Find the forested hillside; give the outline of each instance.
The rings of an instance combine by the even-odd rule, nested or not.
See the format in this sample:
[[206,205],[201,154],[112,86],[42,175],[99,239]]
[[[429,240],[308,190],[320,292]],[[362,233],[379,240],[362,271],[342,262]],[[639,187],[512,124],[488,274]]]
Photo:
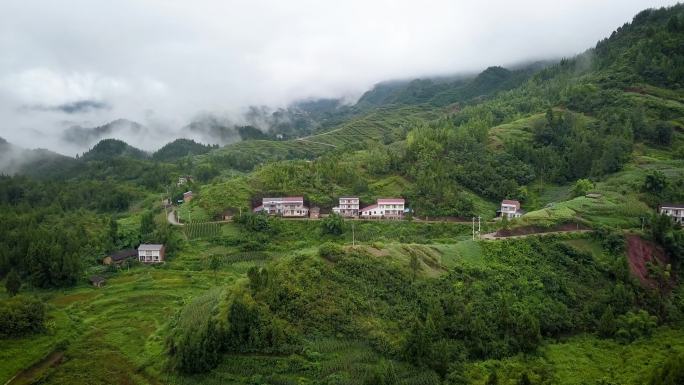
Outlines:
[[[679,384],[684,376],[684,294],[681,279],[684,257],[684,230],[657,210],[661,204],[684,204],[684,5],[643,11],[592,48],[573,57],[514,68],[490,67],[479,74],[379,83],[350,106],[337,99],[306,100],[279,111],[254,107],[247,125],[230,127],[210,116],[186,128],[240,141],[220,147],[179,138],[151,154],[117,139],[104,139],[77,158],[19,149],[0,139],[0,148],[13,154],[12,175],[0,176],[0,275],[5,289],[0,294],[0,381],[9,383],[78,384],[132,383],[139,384],[554,384]],[[366,205],[384,197],[405,198],[409,209],[405,221],[352,220],[330,215],[340,196],[353,195]],[[251,213],[267,196],[303,196],[308,206],[321,208],[321,219],[294,220]],[[104,258],[143,243],[166,244],[166,262],[149,266],[131,259],[120,265],[103,265]],[[494,219],[502,199],[517,199],[526,213],[517,219]],[[90,285],[92,277],[107,281],[101,288]],[[182,201],[187,191],[192,191],[192,201]]]

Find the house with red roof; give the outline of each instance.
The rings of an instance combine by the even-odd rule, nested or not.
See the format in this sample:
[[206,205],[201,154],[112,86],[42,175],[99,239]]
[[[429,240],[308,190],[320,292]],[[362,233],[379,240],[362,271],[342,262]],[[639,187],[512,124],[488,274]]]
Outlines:
[[405,200],[402,198],[381,198],[383,199],[378,199],[376,204],[364,208],[360,210],[360,214],[361,218],[376,219],[402,219],[404,215],[405,205]]

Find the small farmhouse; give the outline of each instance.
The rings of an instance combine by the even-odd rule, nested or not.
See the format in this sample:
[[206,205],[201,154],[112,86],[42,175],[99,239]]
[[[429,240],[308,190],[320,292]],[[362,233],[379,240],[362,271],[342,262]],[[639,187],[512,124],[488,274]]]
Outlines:
[[136,249],[124,249],[111,253],[103,258],[102,263],[105,265],[119,265],[121,264],[130,258],[133,258],[139,255]]
[[193,193],[192,191],[188,191],[183,194],[183,201],[187,203],[188,202],[190,202],[193,198]]
[[308,208],[304,206],[304,197],[280,197],[276,198],[262,198],[262,205],[254,209],[255,212],[265,212],[270,215],[278,215],[284,217],[307,217],[309,212]]
[[138,261],[145,263],[159,263],[164,262],[165,256],[165,248],[163,244],[141,244],[138,248]]
[[501,209],[497,212],[497,216],[505,217],[510,219],[515,218],[521,217],[524,213],[520,208],[520,202],[516,200],[503,200],[501,203]]
[[684,225],[684,204],[664,204],[659,207],[659,214],[666,215],[672,217],[673,221],[681,225]]
[[340,197],[338,206],[333,207],[333,212],[340,215],[344,217],[357,217],[359,214],[359,209],[360,201],[358,197]]
[[403,218],[405,207],[405,200],[401,198],[385,198],[383,199],[378,199],[376,204],[364,208],[360,210],[360,214],[361,218],[378,219],[399,219]]

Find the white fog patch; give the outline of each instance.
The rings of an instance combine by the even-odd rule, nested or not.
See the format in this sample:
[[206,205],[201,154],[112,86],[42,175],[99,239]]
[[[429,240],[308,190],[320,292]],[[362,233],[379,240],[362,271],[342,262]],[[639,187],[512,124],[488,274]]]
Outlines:
[[[0,2],[0,102],[0,137],[27,148],[43,147],[70,154],[84,151],[78,140],[63,140],[64,132],[74,126],[98,127],[121,118],[144,125],[145,130],[116,129],[113,135],[151,151],[180,136],[198,135],[203,139],[216,128],[188,133],[187,125],[205,112],[236,124],[246,123],[245,113],[249,106],[267,106],[274,111],[306,97],[355,99],[374,84],[386,80],[480,71],[492,65],[507,65],[538,59],[572,56],[587,49],[645,8],[675,4],[670,0],[622,0],[555,2],[536,0],[509,1],[395,0],[328,2],[309,0],[278,1],[274,0],[238,1],[200,0],[189,2],[155,0],[69,0],[4,0]],[[222,142],[236,139],[230,132],[223,130]],[[253,121],[262,128],[269,122]]]

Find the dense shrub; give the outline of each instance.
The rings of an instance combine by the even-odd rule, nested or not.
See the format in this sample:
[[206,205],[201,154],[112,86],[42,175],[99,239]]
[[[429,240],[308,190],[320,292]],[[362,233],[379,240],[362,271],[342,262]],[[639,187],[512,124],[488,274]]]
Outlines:
[[617,330],[615,334],[618,339],[624,342],[630,342],[640,338],[650,336],[653,332],[657,325],[657,318],[650,315],[646,310],[640,310],[637,312],[629,312],[618,317],[617,322]]
[[337,214],[332,214],[325,218],[320,221],[321,227],[321,231],[323,234],[336,235],[334,236],[341,235],[344,231],[344,220],[341,215]]
[[654,370],[649,380],[648,385],[677,385],[684,384],[684,355],[680,354],[670,356],[660,367],[659,367]]
[[320,246],[318,252],[319,256],[331,262],[336,262],[344,255],[344,251],[341,246],[335,243],[331,242],[326,242]]
[[46,316],[46,305],[39,300],[34,298],[22,296],[19,296],[0,302],[0,338],[12,337],[16,337],[41,331],[43,329]]

